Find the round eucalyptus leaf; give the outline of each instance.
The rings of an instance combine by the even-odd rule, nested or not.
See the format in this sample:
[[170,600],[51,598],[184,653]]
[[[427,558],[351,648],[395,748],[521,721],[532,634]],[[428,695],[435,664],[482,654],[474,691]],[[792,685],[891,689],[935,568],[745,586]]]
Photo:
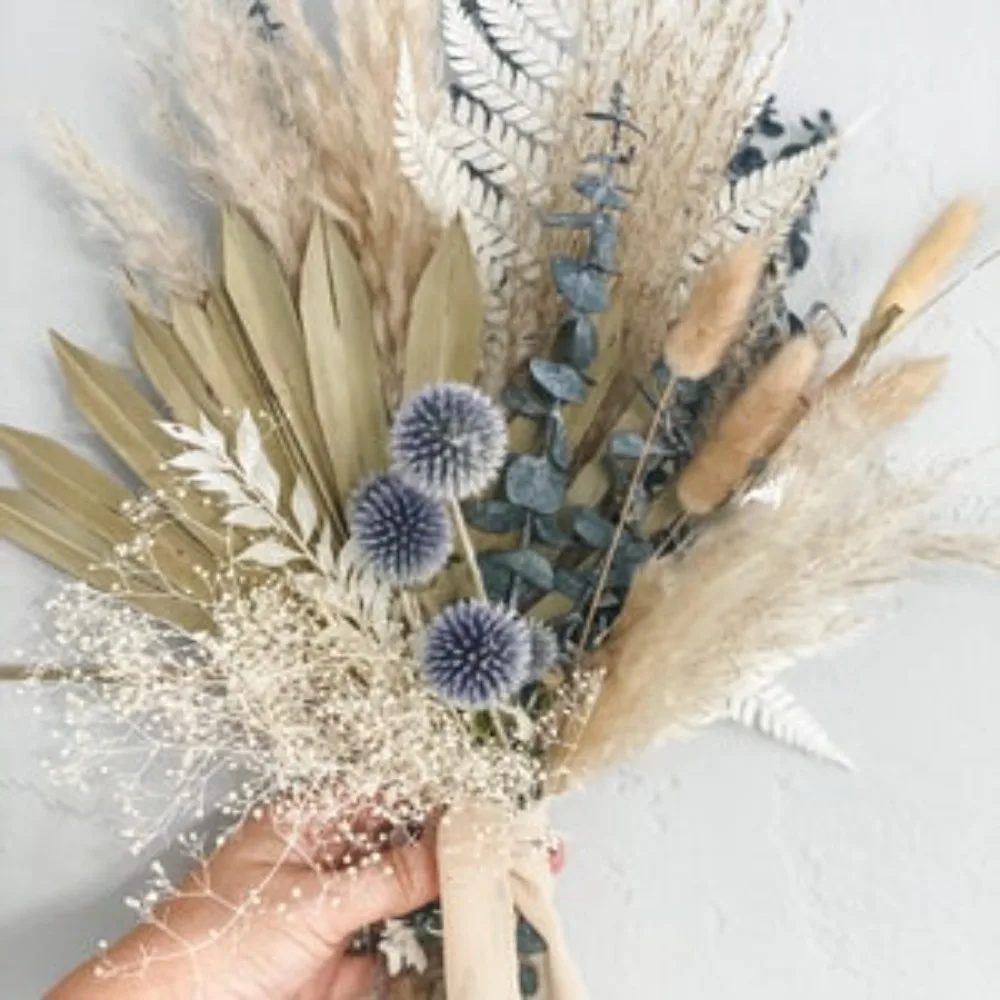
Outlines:
[[512,461],[506,470],[505,483],[507,499],[512,503],[542,515],[551,515],[557,513],[562,506],[566,488],[566,476],[551,465],[548,459],[534,456],[519,456]]
[[581,508],[574,511],[573,524],[573,531],[585,544],[595,549],[607,549],[612,543],[615,530],[614,525],[588,508]]
[[554,576],[554,589],[573,600],[580,601],[586,596],[593,585],[594,581],[591,574],[561,567],[557,567]]
[[610,454],[617,459],[637,461],[641,457],[645,443],[644,437],[636,432],[617,432],[611,435],[610,446]]
[[520,956],[534,956],[542,954],[547,950],[545,942],[539,933],[523,918],[519,918],[517,926],[517,951]]
[[563,472],[568,472],[572,461],[572,451],[566,426],[561,414],[557,413],[550,417],[547,427],[547,449],[550,460],[554,466]]
[[572,316],[561,324],[556,340],[554,353],[557,359],[571,365],[582,372],[593,364],[599,354],[599,345],[597,329],[592,319],[588,316],[581,314]]
[[506,602],[514,581],[513,575],[508,567],[495,561],[490,553],[479,558],[479,565],[487,595],[491,601],[502,603]]
[[530,372],[535,383],[556,400],[565,403],[578,403],[585,399],[589,387],[587,383],[576,369],[572,365],[536,358],[530,362]]
[[504,407],[510,412],[522,416],[538,419],[546,417],[551,409],[550,405],[541,399],[524,386],[513,385],[506,388],[501,397]]
[[537,996],[539,992],[540,980],[538,971],[532,964],[523,962],[519,964],[519,989],[523,998],[533,998]]
[[552,262],[552,274],[558,291],[570,304],[573,308],[582,313],[592,314],[606,311],[609,305],[609,292],[605,276],[599,271],[575,259],[566,257],[555,257]]
[[486,500],[468,506],[465,510],[466,519],[476,529],[492,534],[504,534],[522,529],[527,519],[527,513],[524,509],[504,500]]
[[540,543],[556,549],[563,549],[574,543],[572,536],[561,528],[554,516],[536,517],[532,519],[532,531],[534,540]]
[[483,558],[490,563],[506,568],[513,574],[522,578],[536,588],[547,593],[554,588],[554,571],[550,562],[539,553],[529,549],[519,549],[507,552],[492,553]]

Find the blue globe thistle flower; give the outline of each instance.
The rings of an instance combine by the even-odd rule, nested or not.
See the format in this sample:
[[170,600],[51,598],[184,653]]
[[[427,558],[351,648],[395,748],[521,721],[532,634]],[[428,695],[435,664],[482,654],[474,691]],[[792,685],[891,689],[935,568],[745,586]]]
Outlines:
[[495,481],[506,457],[507,449],[507,432],[504,414],[487,395],[471,385],[456,383],[441,383],[426,388],[407,403],[398,414],[392,431],[392,452],[396,470],[407,482],[433,497],[444,500],[461,500],[480,494]]
[[355,496],[349,518],[350,533],[360,552],[383,580],[401,586],[425,584],[444,567],[452,551],[453,543],[450,519],[442,504],[409,485],[393,474],[378,475],[360,487]]
[[523,620],[502,607],[481,602],[466,601],[447,607],[431,624],[428,631],[424,656],[424,666],[430,686],[442,697],[463,707],[474,710],[492,707],[514,694],[529,680],[531,661],[531,632]]
[[530,675],[532,680],[538,680],[557,664],[560,652],[559,641],[554,631],[544,624],[538,621],[531,621],[529,626],[531,649]]

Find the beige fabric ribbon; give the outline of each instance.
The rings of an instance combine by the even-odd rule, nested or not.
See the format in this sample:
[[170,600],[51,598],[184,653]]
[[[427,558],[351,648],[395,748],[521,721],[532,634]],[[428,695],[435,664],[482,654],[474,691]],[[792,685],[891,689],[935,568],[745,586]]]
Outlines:
[[549,866],[548,847],[550,840],[543,810],[511,817],[495,806],[472,805],[450,810],[440,824],[438,846],[444,938],[445,976],[448,1000],[521,1000],[516,943],[516,920],[519,912],[547,942],[546,967],[542,969],[550,1000],[586,1000],[585,990],[569,956],[553,898],[554,880]]

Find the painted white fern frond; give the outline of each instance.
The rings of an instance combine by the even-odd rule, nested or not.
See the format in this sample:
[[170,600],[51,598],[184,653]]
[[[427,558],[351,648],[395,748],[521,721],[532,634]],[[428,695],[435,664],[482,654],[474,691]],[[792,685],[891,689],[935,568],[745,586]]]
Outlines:
[[576,37],[578,30],[576,17],[569,4],[563,0],[519,0],[519,5],[525,15],[543,32],[560,41],[567,41]]
[[539,141],[550,141],[556,137],[551,119],[554,103],[551,93],[537,82],[504,62],[462,9],[458,0],[442,0],[442,31],[448,64],[465,90],[483,103],[491,113],[501,116],[506,122]]
[[820,723],[802,706],[788,690],[777,684],[769,684],[748,694],[733,697],[727,703],[725,717],[816,758],[833,763],[848,770],[854,769],[851,761],[836,745]]
[[506,124],[499,116],[489,114],[483,106],[460,93],[455,98],[453,114],[455,151],[475,169],[506,189],[520,190],[528,201],[536,201],[542,197],[548,166],[548,156],[545,146]]
[[529,76],[545,87],[552,88],[560,85],[568,73],[570,60],[558,42],[544,33],[527,16],[522,8],[513,0],[478,0],[477,5],[481,19],[488,29],[497,49],[514,62]]
[[447,133],[450,126],[437,123],[428,128],[421,119],[415,88],[412,60],[408,48],[405,44],[401,51],[397,75],[395,102],[395,145],[403,174],[414,186],[425,205],[444,224],[450,221],[458,211],[461,204],[459,192],[461,175],[464,169],[460,160],[453,154]]
[[762,237],[777,243],[785,238],[803,210],[810,195],[839,148],[839,139],[832,138],[807,149],[794,156],[771,163],[734,183],[726,183],[717,200],[715,216],[689,252],[685,262],[687,270],[697,271],[713,260],[731,251],[741,242],[749,237]]

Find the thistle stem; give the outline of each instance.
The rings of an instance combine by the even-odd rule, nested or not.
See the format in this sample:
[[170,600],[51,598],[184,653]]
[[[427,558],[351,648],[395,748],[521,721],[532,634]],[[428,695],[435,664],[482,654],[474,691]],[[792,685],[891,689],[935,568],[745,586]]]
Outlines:
[[643,478],[647,462],[662,421],[674,397],[678,381],[677,376],[671,374],[661,395],[641,451],[612,540],[602,565],[581,637],[578,653],[580,657],[584,655],[594,626],[602,595],[608,580],[614,558],[620,545],[629,520],[639,486]]
[[488,601],[485,585],[476,555],[476,550],[463,513],[458,500],[453,498],[448,502],[462,554],[472,576],[477,597],[484,602]]

